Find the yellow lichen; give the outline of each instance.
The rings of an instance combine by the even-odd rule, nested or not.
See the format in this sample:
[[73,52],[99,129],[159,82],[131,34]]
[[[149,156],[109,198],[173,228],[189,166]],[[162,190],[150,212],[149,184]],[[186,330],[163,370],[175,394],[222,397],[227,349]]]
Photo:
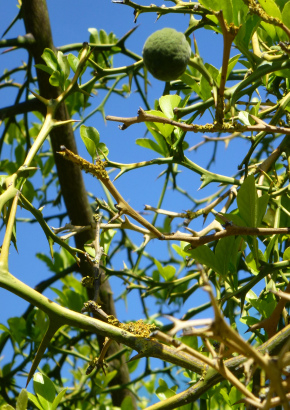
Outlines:
[[141,319],[136,322],[122,323],[117,320],[113,315],[109,315],[111,316],[108,316],[108,323],[131,333],[137,336],[148,338],[152,332],[157,328],[154,324],[148,324],[144,323],[142,319]]

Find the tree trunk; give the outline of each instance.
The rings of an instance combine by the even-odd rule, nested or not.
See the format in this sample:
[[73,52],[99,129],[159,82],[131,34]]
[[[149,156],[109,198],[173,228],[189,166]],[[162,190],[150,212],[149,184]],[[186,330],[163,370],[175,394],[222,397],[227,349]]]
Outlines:
[[[92,212],[87,195],[81,171],[76,165],[71,162],[63,160],[56,152],[60,150],[60,146],[63,145],[70,150],[77,154],[76,143],[71,125],[69,124],[60,127],[56,127],[50,134],[51,141],[61,189],[61,193],[70,219],[72,223],[79,226],[88,225],[92,222]],[[27,33],[31,33],[37,42],[31,47],[31,52],[36,64],[43,63],[41,56],[45,48],[55,49],[53,43],[52,35],[47,7],[45,0],[22,0],[22,7],[23,15],[26,31]],[[48,99],[56,98],[59,94],[61,90],[51,86],[48,80],[49,75],[40,69],[37,72],[40,95]],[[102,302],[102,308],[106,313],[115,315],[114,303],[110,286],[108,281],[101,286],[100,293],[100,298]],[[111,382],[112,385],[122,385],[128,383],[130,379],[128,368],[123,358],[114,361],[113,366],[119,370],[117,375]],[[127,389],[122,389],[112,393],[113,406],[120,406],[124,398],[129,395],[132,397],[133,404],[136,409],[136,401],[134,395]],[[82,249],[85,242],[94,239],[94,231],[87,231],[76,236],[75,240],[77,248]],[[63,103],[60,107],[57,113],[57,119],[62,121],[70,119],[65,104]],[[81,274],[84,276],[92,275],[92,270],[90,264],[82,260],[80,267]],[[113,343],[108,354],[116,353],[120,348],[117,344]]]

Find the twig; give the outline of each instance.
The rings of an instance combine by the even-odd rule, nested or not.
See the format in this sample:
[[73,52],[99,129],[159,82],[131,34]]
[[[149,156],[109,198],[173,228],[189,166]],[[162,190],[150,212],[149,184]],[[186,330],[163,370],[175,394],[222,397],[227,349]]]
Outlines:
[[[122,122],[124,124],[118,128],[124,130],[130,126],[137,123],[148,122],[153,122],[157,123],[168,124],[178,127],[184,131],[197,133],[204,132],[212,133],[219,132],[233,133],[235,132],[242,133],[251,131],[256,132],[261,131],[269,133],[278,133],[290,135],[290,128],[284,127],[279,127],[259,121],[258,120],[259,124],[246,126],[239,123],[208,124],[204,125],[190,124],[183,123],[167,118],[163,118],[146,112],[140,107],[138,111],[138,115],[134,117],[129,117],[105,116],[108,121]],[[258,118],[251,115],[256,121]]]
[[99,159],[95,165],[83,159],[69,150],[63,146],[61,147],[62,151],[58,153],[64,157],[64,158],[77,164],[83,169],[96,177],[101,181],[111,194],[117,202],[116,208],[117,208],[119,212],[118,216],[125,214],[130,216],[141,224],[149,230],[151,234],[160,239],[164,239],[164,235],[144,218],[139,214],[127,203],[113,184],[110,180],[108,175],[105,169],[105,164],[101,161]]

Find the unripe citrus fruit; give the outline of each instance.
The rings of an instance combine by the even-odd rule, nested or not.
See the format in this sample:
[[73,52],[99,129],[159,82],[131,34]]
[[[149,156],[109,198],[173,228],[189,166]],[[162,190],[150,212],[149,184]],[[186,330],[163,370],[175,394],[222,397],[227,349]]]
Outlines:
[[149,72],[157,79],[163,81],[169,81],[176,80],[179,76],[183,74],[186,69],[191,53],[191,49],[183,33],[171,28],[165,28],[155,32],[149,36],[144,45],[143,50],[143,57],[144,63]]

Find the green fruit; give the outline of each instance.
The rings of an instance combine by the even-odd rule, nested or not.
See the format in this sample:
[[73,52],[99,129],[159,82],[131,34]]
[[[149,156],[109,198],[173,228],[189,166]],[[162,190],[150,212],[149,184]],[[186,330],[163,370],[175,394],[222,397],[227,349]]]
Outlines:
[[183,74],[186,69],[191,53],[191,49],[183,33],[171,28],[165,28],[155,32],[149,36],[144,45],[143,50],[143,57],[144,63],[149,72],[157,79],[163,81],[169,81],[176,80],[179,76]]

